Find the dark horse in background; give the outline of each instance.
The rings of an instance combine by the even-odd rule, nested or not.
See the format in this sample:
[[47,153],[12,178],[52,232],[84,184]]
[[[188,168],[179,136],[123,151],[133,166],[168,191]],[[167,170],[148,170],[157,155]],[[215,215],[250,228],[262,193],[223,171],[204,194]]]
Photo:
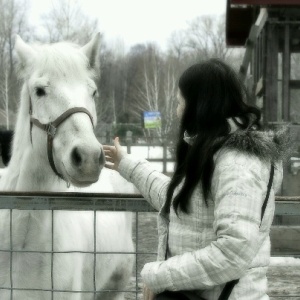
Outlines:
[[11,144],[13,136],[13,131],[11,130],[0,130],[0,142],[2,161],[5,167],[6,166],[7,166],[10,160],[11,156]]

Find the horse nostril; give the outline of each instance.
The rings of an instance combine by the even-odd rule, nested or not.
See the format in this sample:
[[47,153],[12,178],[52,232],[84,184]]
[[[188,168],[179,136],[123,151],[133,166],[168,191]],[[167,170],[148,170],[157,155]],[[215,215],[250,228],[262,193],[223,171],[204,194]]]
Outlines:
[[72,158],[72,162],[73,162],[75,166],[80,166],[82,162],[82,158],[77,147],[75,147],[72,152],[71,156]]

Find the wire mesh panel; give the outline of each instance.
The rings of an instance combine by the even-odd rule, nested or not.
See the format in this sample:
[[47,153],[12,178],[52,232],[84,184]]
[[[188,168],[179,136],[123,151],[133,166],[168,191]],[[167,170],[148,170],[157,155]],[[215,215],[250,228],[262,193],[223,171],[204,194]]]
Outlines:
[[[118,289],[118,292],[124,292],[126,299],[138,299],[140,285],[137,279],[144,260],[140,261],[140,256],[144,255],[143,251],[153,256],[152,260],[156,259],[156,244],[150,252],[144,248],[139,250],[139,235],[143,237],[139,227],[139,214],[145,212],[153,216],[154,222],[150,222],[156,226],[154,211],[145,201],[140,201],[142,197],[135,195],[127,195],[126,199],[122,199],[120,195],[99,195],[82,193],[70,194],[41,194],[29,193],[25,194],[13,193],[3,193],[0,197],[0,209],[7,214],[7,224],[1,228],[6,236],[7,243],[0,243],[1,260],[7,262],[7,279],[0,278],[1,282],[0,291],[1,299],[34,299],[36,294],[38,299],[114,299],[116,286],[105,285],[101,286],[98,282],[103,282],[104,274],[113,269],[120,269],[124,268],[125,272],[116,272],[111,275],[114,282],[122,281],[122,275],[130,278],[128,285]],[[92,234],[92,242],[86,247],[87,241],[82,240],[69,230],[70,236],[66,237],[65,243],[58,243],[58,236],[65,230],[64,225],[76,229],[79,214],[85,216],[84,230]],[[128,237],[133,239],[133,247],[126,245],[128,238],[124,237],[122,229],[112,231],[112,222],[121,218],[125,220],[119,224],[129,227]],[[38,228],[19,228],[19,218],[27,218],[32,226],[38,226],[33,219],[48,221]],[[38,236],[42,239],[31,245],[25,245],[30,238],[25,238],[36,232],[35,230],[41,230],[43,234]],[[20,261],[24,267],[24,260],[33,265],[25,270],[18,270]],[[127,261],[133,261],[134,269],[126,272],[126,266]],[[70,268],[73,283],[70,285],[66,282],[70,276]],[[36,276],[37,280],[33,280],[36,268],[41,273]],[[154,234],[153,241],[157,242],[156,231],[152,231]],[[112,212],[116,218],[109,221]],[[111,248],[101,246],[112,243]],[[39,264],[43,264],[43,269],[35,267]],[[67,218],[68,222],[62,222],[62,217]],[[125,223],[129,214],[130,223]],[[96,243],[100,240],[103,241],[102,245]],[[77,284],[74,278],[79,276]],[[80,232],[77,227],[75,234]],[[82,273],[82,278],[77,274]],[[68,289],[61,287],[70,286]],[[24,238],[20,239],[21,234]]]
[[[113,268],[115,262],[119,262],[119,266],[133,259],[133,267],[127,275],[129,280],[127,285],[117,290],[124,293],[126,300],[142,299],[142,283],[140,275],[141,270],[145,263],[156,260],[157,238],[156,212],[140,195],[99,194],[83,193],[53,193],[49,194],[25,193],[1,193],[0,198],[0,207],[5,223],[2,219],[2,240],[0,244],[1,265],[6,265],[8,270],[7,274],[1,274],[0,282],[5,282],[0,286],[1,300],[34,299],[35,295],[40,295],[36,299],[50,300],[61,299],[112,299],[117,291],[108,284],[98,288],[103,275]],[[111,227],[106,218],[106,213],[120,214],[118,218],[124,217],[124,212],[131,214],[130,237],[132,232],[133,247],[126,250],[115,245],[113,249],[108,251],[98,244],[100,234],[110,238],[110,234],[115,235],[118,241],[122,239],[122,235],[117,232],[110,232]],[[60,234],[64,231],[66,224],[72,228],[78,228],[77,220],[78,214],[84,214],[86,222],[82,230],[88,232],[92,232],[92,240],[86,248],[86,242],[71,233],[66,239],[64,243],[58,243]],[[280,199],[276,206],[276,216],[300,216],[300,202],[295,199]],[[292,288],[290,293],[284,292],[272,289],[271,299],[299,299],[300,291]],[[26,246],[26,242],[38,229],[44,233],[39,235],[40,239],[33,244]],[[25,227],[18,229],[19,219],[26,216],[29,223],[36,228]],[[272,279],[280,277],[276,270],[268,275],[272,287]],[[122,280],[119,272],[112,275],[114,281]],[[47,220],[46,226],[39,226],[39,220]],[[35,267],[40,264],[44,264],[42,270]],[[70,221],[62,223],[62,217]],[[34,274],[37,280],[30,280]],[[297,281],[297,272],[293,275]],[[21,264],[25,270],[19,269]],[[36,275],[35,269],[40,270]],[[22,212],[29,212],[25,216]],[[110,243],[108,238],[105,243]],[[67,281],[72,281],[71,286]],[[25,238],[20,240],[20,236]],[[3,243],[4,239],[8,243]],[[36,218],[36,222],[32,218]]]

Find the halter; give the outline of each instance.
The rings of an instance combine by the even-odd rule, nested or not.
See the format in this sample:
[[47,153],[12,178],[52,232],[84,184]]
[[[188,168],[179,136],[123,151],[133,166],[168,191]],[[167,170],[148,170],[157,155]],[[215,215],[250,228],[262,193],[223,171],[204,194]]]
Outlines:
[[47,133],[47,150],[48,160],[52,169],[56,175],[60,177],[61,179],[65,180],[61,174],[56,169],[53,157],[53,140],[55,136],[56,132],[58,128],[67,118],[76,113],[84,113],[88,115],[90,119],[93,126],[94,127],[93,121],[93,117],[87,109],[83,107],[74,107],[69,109],[63,113],[56,119],[52,122],[46,123],[48,124],[43,124],[37,119],[32,117],[32,113],[31,100],[30,98],[30,134],[31,144],[32,142],[32,124],[33,124]]

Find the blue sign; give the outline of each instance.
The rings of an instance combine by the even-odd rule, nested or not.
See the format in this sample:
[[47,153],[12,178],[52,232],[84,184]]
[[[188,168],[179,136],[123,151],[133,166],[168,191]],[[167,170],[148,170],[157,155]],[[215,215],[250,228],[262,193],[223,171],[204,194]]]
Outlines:
[[144,128],[147,129],[160,128],[161,126],[161,113],[157,111],[144,111],[143,114],[143,120]]

